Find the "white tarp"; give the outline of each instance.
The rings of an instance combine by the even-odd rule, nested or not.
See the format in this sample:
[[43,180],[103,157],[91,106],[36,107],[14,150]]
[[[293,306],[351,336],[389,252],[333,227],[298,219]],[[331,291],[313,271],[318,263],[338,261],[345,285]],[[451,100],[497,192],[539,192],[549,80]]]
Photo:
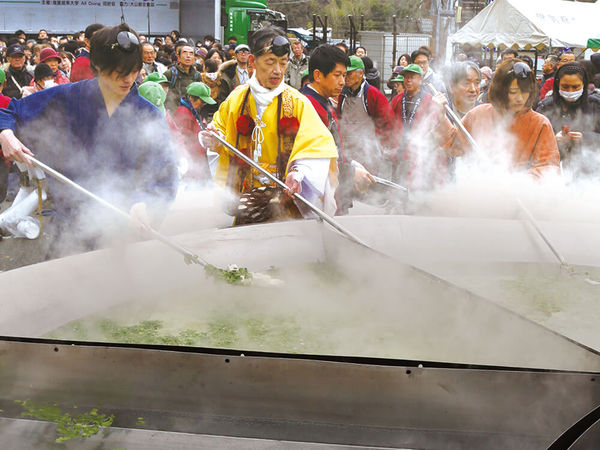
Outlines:
[[508,47],[529,49],[533,47],[540,49],[544,47],[573,47],[586,48],[588,39],[598,34],[598,20],[600,16],[600,3],[585,3],[561,0],[495,0],[457,32],[448,38],[448,53],[451,54],[453,44],[469,44],[473,46]]

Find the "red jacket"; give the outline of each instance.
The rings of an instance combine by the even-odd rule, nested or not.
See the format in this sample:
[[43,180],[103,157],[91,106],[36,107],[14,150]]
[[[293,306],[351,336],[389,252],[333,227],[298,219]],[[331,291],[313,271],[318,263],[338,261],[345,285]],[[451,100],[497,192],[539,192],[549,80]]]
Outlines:
[[[432,130],[423,130],[428,124],[433,124],[437,121],[435,108],[432,101],[432,95],[426,92],[415,114],[411,128],[416,133],[425,133]],[[406,91],[405,91],[392,98],[391,107],[394,113],[396,122],[395,128],[400,138],[397,149],[395,150],[404,151],[404,147],[401,150],[400,146],[406,147],[408,142],[403,135],[404,131],[404,124],[402,118],[402,99]]]
[[88,79],[92,79],[96,77],[90,66],[90,61],[89,57],[85,56],[80,56],[75,59],[71,69],[70,80],[72,82],[76,82]]
[[11,99],[11,97],[5,96],[1,94],[0,95],[0,108],[7,108]]
[[393,156],[394,160],[402,159],[408,162],[408,176],[407,185],[413,189],[429,189],[445,182],[447,170],[447,157],[440,145],[440,140],[437,135],[438,121],[438,113],[433,103],[431,94],[426,93],[421,100],[409,129],[405,129],[402,114],[402,99],[406,93],[406,90],[393,98],[391,106],[396,116],[396,129],[400,138],[400,144],[397,149],[397,154]]
[[180,105],[173,114],[173,118],[179,129],[179,132],[183,142],[184,147],[188,154],[191,164],[191,169],[189,173],[190,177],[197,180],[206,180],[211,178],[208,164],[206,150],[199,142],[198,135],[203,129],[198,122],[192,113],[187,107]]
[[61,70],[57,70],[57,72],[54,80],[57,85],[64,84],[66,84],[70,82],[70,80]]
[[[338,117],[335,108],[331,105],[330,111],[334,124],[330,124],[329,119],[329,115],[326,109],[316,96],[321,97],[321,101],[325,101],[329,102],[329,100],[322,97],[311,88],[309,87],[304,87],[301,91],[309,100],[324,124],[332,133],[332,136],[336,130],[337,132],[337,136],[333,136],[339,151],[340,158],[343,163],[347,160],[343,150],[343,143],[341,139],[341,136]],[[335,131],[331,131],[331,127],[335,127]]]
[[[372,118],[375,126],[377,135],[382,145],[386,149],[391,149],[396,147],[396,142],[394,130],[395,122],[394,114],[389,102],[385,95],[376,88],[370,85],[365,80],[364,85],[364,89],[366,92],[366,96],[363,94],[368,115]],[[341,119],[343,111],[343,106],[346,96],[342,93],[338,99],[338,115]]]
[[317,92],[310,86],[307,85],[302,88],[301,92],[308,98],[319,116],[332,135],[338,149],[338,166],[339,174],[338,179],[339,183],[335,193],[335,198],[337,206],[336,215],[343,215],[348,214],[348,210],[353,206],[352,199],[354,191],[354,168],[344,153],[338,118],[335,110],[329,99],[324,97]]
[[[12,97],[5,96],[0,94],[0,108],[7,108],[10,102],[11,98]],[[0,150],[0,165],[1,163],[5,163],[10,166],[10,162],[5,159],[1,149]]]
[[553,90],[554,77],[552,77],[545,81],[540,91],[540,97],[539,99],[540,101],[544,99],[549,91]]

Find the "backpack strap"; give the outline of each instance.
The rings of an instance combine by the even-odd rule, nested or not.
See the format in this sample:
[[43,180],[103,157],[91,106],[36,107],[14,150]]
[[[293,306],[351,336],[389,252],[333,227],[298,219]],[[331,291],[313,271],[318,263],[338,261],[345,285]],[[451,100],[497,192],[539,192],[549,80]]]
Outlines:
[[342,118],[342,110],[344,102],[345,102],[346,97],[343,93],[340,95],[340,99],[337,108],[337,112],[338,118]]
[[23,89],[11,73],[11,78],[13,82],[21,94],[23,93]]
[[371,85],[367,82],[365,82],[365,85],[363,95],[364,106],[367,113],[370,117],[370,114],[368,106],[368,93],[370,86]]
[[174,88],[175,85],[177,80],[177,69],[175,65],[174,65],[170,67],[170,70],[172,74],[171,83],[171,88]]

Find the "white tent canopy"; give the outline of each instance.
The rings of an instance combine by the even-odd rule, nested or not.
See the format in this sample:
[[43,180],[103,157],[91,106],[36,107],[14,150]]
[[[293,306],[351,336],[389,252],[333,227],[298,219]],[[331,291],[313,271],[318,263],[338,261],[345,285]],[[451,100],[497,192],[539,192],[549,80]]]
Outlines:
[[453,44],[469,44],[473,46],[486,46],[490,48],[501,48],[508,47],[529,49],[534,47],[540,49],[546,47],[573,47],[586,48],[588,39],[598,34],[598,20],[600,16],[600,3],[585,3],[560,0],[495,0],[457,32],[448,38],[448,56],[450,56]]

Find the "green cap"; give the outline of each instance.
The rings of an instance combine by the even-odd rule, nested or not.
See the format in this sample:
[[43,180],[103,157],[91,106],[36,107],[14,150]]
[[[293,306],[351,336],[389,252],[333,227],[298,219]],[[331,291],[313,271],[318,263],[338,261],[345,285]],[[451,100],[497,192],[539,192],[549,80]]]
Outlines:
[[410,72],[419,74],[419,75],[423,76],[423,71],[421,67],[419,65],[415,64],[409,64],[409,65],[405,67],[401,73],[401,74],[405,74],[406,72]]
[[350,61],[350,66],[346,67],[348,72],[353,71],[359,69],[364,71],[365,67],[363,62],[362,59],[354,55],[353,55],[349,57]]
[[0,85],[3,84],[6,78],[6,76],[4,71],[1,67],[0,70]]
[[309,74],[309,73],[308,69],[304,69],[306,70],[302,71],[301,75],[301,79],[302,79],[308,76]]
[[146,81],[139,86],[138,91],[140,95],[161,110],[162,113],[165,114],[164,102],[166,98],[166,93],[162,87],[158,83],[151,81]]
[[192,82],[187,88],[186,93],[190,95],[200,98],[204,102],[211,105],[216,103],[216,101],[210,97],[210,88],[205,84],[201,82]]
[[169,83],[168,79],[162,74],[158,72],[154,72],[150,74],[143,80],[144,83],[149,81],[159,83]]
[[404,76],[400,74],[399,73],[396,77],[390,80],[392,82],[403,82],[404,80]]

